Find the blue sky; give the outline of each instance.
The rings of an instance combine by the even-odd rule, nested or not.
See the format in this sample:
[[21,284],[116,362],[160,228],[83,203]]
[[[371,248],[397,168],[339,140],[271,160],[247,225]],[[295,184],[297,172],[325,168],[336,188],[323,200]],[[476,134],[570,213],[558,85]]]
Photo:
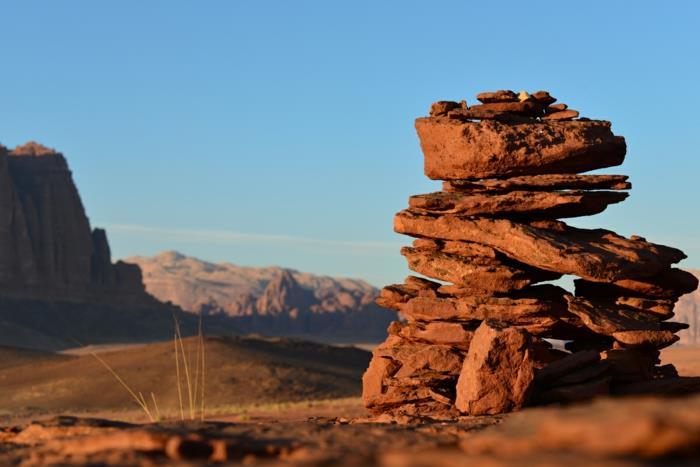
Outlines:
[[599,226],[681,247],[690,257],[682,264],[700,268],[700,217],[698,213],[700,74],[700,9],[697,2],[450,2],[128,1],[0,1],[0,143],[10,147],[33,138],[66,154],[93,225],[107,227],[115,258],[174,249],[213,261],[229,261],[245,265],[280,265],[318,273],[365,278],[376,285],[399,281],[409,272],[397,249],[408,241],[392,232],[392,214],[406,206],[408,196],[440,188],[422,175],[422,159],[412,120],[426,113],[431,101],[447,99],[474,101],[476,92],[505,88],[534,90],[545,89],[587,117],[613,120],[613,130],[627,138],[628,154],[625,165],[605,172],[629,174],[634,185],[630,198],[598,216],[576,220],[572,224],[589,227]]

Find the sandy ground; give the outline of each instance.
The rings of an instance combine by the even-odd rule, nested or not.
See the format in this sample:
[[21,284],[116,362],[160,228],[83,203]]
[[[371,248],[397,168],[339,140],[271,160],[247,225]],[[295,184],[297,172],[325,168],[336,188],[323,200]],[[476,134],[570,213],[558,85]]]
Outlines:
[[661,351],[661,359],[663,364],[669,363],[673,363],[681,376],[700,376],[700,346],[674,346]]
[[[357,396],[332,399],[218,405],[207,408],[205,421],[181,421],[177,415],[153,424],[140,410],[82,410],[62,411],[60,416],[53,410],[6,411],[0,415],[0,465],[135,465],[209,465],[213,463],[256,465],[371,465],[388,466],[499,465],[700,465],[700,396],[677,398],[630,397],[613,399],[607,398],[567,407],[554,406],[527,409],[515,414],[487,417],[465,417],[450,423],[399,419],[369,418]],[[662,362],[675,364],[682,376],[700,376],[700,347],[673,347],[662,352]],[[139,349],[129,347],[129,354]]]
[[389,423],[385,420],[356,416],[361,410],[358,399],[307,407],[290,407],[271,413],[263,410],[242,415],[220,415],[203,422],[162,422],[154,424],[126,423],[93,418],[43,417],[36,421],[10,424],[0,428],[0,465],[111,465],[130,466],[227,464],[232,465],[378,466],[521,465],[621,465],[691,466],[700,464],[700,396],[677,399],[642,398],[605,399],[569,407],[537,408],[503,416],[467,417],[448,423]]

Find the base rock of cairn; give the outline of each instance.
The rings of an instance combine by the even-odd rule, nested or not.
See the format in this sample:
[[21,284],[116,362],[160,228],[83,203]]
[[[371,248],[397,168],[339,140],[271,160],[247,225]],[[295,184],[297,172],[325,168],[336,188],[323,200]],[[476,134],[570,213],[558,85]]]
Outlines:
[[[608,394],[674,393],[700,389],[697,384],[680,378],[672,365],[659,365],[659,350],[679,340],[675,333],[688,325],[669,321],[677,298],[698,288],[695,276],[671,266],[686,257],[679,249],[652,243],[636,235],[628,239],[608,230],[574,228],[557,219],[596,214],[626,198],[631,185],[623,175],[579,175],[586,171],[622,164],[626,151],[625,138],[612,134],[610,122],[582,118],[542,90],[533,94],[499,91],[478,94],[479,105],[442,101],[432,104],[429,116],[415,120],[425,162],[425,174],[432,179],[443,180],[443,191],[409,197],[409,208],[395,215],[395,231],[414,237],[413,245],[401,248],[411,270],[436,281],[410,275],[403,284],[385,286],[376,302],[399,312],[405,321],[391,323],[388,339],[377,348],[363,379],[363,401],[371,413],[448,419],[464,415],[499,414],[529,405],[577,401]],[[577,276],[574,295],[555,285],[538,283],[555,280],[566,274]],[[565,350],[555,349],[547,339],[565,340]]]

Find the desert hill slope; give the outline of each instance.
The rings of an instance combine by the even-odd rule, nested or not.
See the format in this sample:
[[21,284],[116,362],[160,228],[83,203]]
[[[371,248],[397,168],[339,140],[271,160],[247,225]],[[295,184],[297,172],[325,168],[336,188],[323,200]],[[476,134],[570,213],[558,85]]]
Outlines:
[[362,280],[320,276],[278,267],[255,268],[238,266],[230,263],[211,263],[173,251],[167,251],[152,257],[131,257],[124,260],[139,266],[143,273],[143,280],[147,291],[160,300],[173,303],[190,312],[230,317],[240,332],[257,332],[271,335],[306,336],[357,341],[384,339],[388,323],[396,317],[394,312],[381,308],[374,303],[379,290]]
[[[207,407],[259,403],[291,402],[306,400],[357,396],[361,393],[360,378],[370,359],[370,353],[354,348],[340,348],[296,340],[244,337],[206,338],[205,343],[205,399]],[[19,411],[27,407],[48,411],[132,409],[136,407],[126,392],[92,355],[47,357],[36,353],[33,358],[22,351],[15,353],[15,358],[22,359],[24,363],[0,369],[0,411]],[[134,390],[149,395],[153,391],[161,411],[173,413],[179,410],[173,347],[173,342],[162,342],[99,354]],[[196,338],[184,339],[185,350],[192,355],[191,372],[195,366]],[[9,355],[11,349],[0,349],[0,356]]]
[[55,362],[69,360],[71,357],[57,353],[12,347],[0,345],[0,371],[10,368],[43,362]]

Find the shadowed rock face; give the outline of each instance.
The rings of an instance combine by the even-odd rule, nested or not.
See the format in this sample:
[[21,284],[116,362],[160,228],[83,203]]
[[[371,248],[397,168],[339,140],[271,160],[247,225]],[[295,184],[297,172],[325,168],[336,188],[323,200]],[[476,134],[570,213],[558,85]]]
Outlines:
[[120,287],[122,293],[126,291],[145,296],[139,273],[133,267],[112,265],[110,251],[105,231],[101,229],[92,230],[70,171],[63,155],[37,143],[31,142],[9,151],[0,147],[0,289],[11,291],[15,295],[58,297],[75,299],[89,294],[93,288],[112,287],[127,284],[126,288]]
[[161,303],[145,292],[140,267],[119,261],[113,265],[106,233],[103,229],[92,229],[64,156],[54,150],[32,142],[9,151],[0,145],[0,344],[43,349],[61,349],[81,344],[142,341],[171,338],[173,314],[180,317],[184,334],[196,333],[196,318],[184,315],[177,307]]

